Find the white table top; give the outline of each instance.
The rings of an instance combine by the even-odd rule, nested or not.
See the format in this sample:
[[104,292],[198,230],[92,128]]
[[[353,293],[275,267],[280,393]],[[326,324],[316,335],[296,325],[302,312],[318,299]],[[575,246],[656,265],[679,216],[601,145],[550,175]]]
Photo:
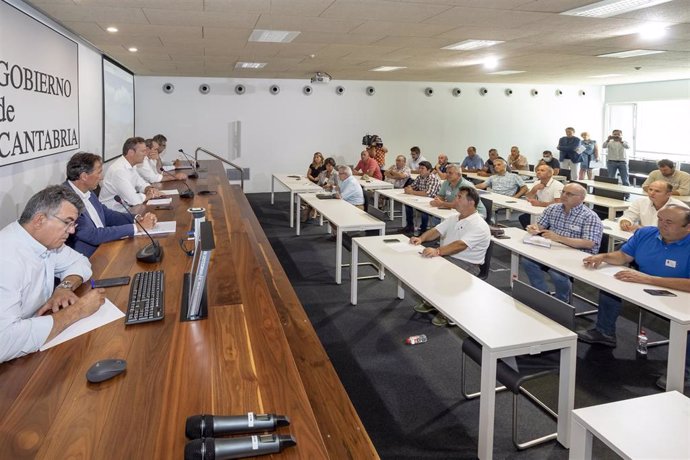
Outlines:
[[[422,247],[409,245],[408,238],[401,235],[395,236],[358,237],[353,240],[364,250],[380,261],[393,275],[426,299],[482,345],[493,351],[512,350],[511,356],[516,348],[525,348],[534,353],[562,347],[564,341],[574,340],[576,336],[573,332],[536,312],[498,289],[472,275],[441,257],[425,258],[418,254]],[[402,243],[384,243],[383,239],[397,239]]]
[[534,206],[527,200],[523,198],[516,198],[487,191],[479,190],[480,197],[483,198],[489,199],[493,202],[493,206],[500,206],[532,215],[541,215],[547,207]]
[[620,225],[618,221],[615,221],[608,219],[602,221],[604,228],[604,233],[611,236],[623,241],[627,241],[633,234],[633,232],[624,231],[620,229]]
[[308,180],[305,176],[297,174],[287,174],[273,173],[273,178],[281,183],[292,192],[322,191],[322,188]]
[[314,193],[300,193],[299,198],[318,211],[327,220],[344,231],[354,229],[364,229],[385,228],[385,223],[364,211],[341,199],[318,199]]
[[389,189],[393,189],[394,185],[392,183],[380,180],[370,177],[365,180],[362,177],[364,176],[353,176],[356,177],[362,187],[366,190],[376,190]]
[[391,189],[387,190],[377,190],[378,194],[412,207],[428,214],[439,218],[443,220],[447,218],[458,214],[455,209],[442,209],[430,206],[431,198],[424,196],[418,196],[409,194],[405,194],[403,189]]
[[[578,180],[576,181],[582,183],[590,187],[594,187],[606,190],[627,193],[634,195],[647,196],[646,192],[641,187],[625,186],[621,184],[613,184],[592,180]],[[679,196],[674,194],[672,197],[686,203],[690,203],[690,195]]]
[[643,459],[690,459],[690,399],[676,391],[662,393],[584,408],[573,410],[573,422],[580,424],[624,458]]
[[505,233],[511,239],[492,239],[496,244],[508,248],[513,252],[527,257],[536,261],[555,268],[564,273],[584,281],[597,288],[605,290],[670,320],[685,325],[690,325],[690,293],[668,289],[678,295],[674,297],[653,296],[647,293],[642,289],[659,289],[655,286],[621,281],[613,277],[612,270],[617,270],[624,267],[616,267],[604,264],[598,269],[586,268],[581,261],[590,254],[555,242],[548,248],[523,243],[522,240],[527,232],[518,228],[509,227],[504,229]]
[[[526,176],[536,178],[536,172],[527,170],[514,170],[511,172],[518,174],[522,176]],[[563,182],[569,179],[564,176],[558,175],[554,175],[552,179]]]

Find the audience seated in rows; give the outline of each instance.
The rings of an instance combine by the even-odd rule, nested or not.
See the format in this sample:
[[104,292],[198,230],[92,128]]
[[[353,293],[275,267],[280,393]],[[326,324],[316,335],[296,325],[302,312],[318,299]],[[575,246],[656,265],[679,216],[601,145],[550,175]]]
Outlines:
[[473,145],[467,148],[467,155],[461,164],[461,168],[463,172],[475,172],[480,171],[484,167],[484,163],[481,157],[476,153],[476,149]]
[[651,172],[648,177],[642,185],[642,188],[646,191],[650,184],[655,181],[661,180],[669,183],[672,187],[672,195],[682,195],[680,196],[690,195],[690,174],[684,171],[676,170],[675,165],[671,160],[663,159],[657,163],[659,169]]
[[[542,164],[536,167],[536,173],[537,181],[525,196],[532,206],[545,207],[560,201],[560,196],[564,186],[561,182],[553,179],[553,169],[545,164]],[[520,215],[518,219],[523,228],[526,228],[530,221],[531,216],[525,213]]]
[[505,160],[499,158],[493,161],[495,172],[496,173],[483,182],[479,183],[476,187],[483,190],[491,188],[493,193],[500,194],[517,198],[525,194],[528,190],[523,180],[518,174],[508,173]]

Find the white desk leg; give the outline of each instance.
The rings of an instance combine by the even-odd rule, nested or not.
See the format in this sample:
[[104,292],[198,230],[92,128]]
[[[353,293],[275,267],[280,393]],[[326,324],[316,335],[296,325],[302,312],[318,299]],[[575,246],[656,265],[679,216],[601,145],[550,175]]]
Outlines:
[[592,434],[573,417],[572,429],[571,433],[572,441],[569,454],[569,460],[591,460],[592,456],[592,444],[593,438]]
[[275,176],[272,177],[271,186],[271,205],[274,205],[274,192],[275,180],[276,180]]
[[666,391],[676,390],[682,393],[684,388],[684,379],[686,344],[688,330],[679,324],[671,321],[670,325],[669,346],[667,369],[667,384]]
[[613,220],[615,220],[616,216],[616,209],[612,207],[610,207],[608,213],[608,219]]
[[484,460],[491,460],[493,451],[494,418],[495,408],[495,390],[497,359],[487,349],[487,347],[482,347],[481,377],[481,386],[480,405],[478,458]]
[[340,227],[337,227],[336,232],[336,269],[335,280],[337,284],[341,284],[342,257],[342,231]]
[[[379,280],[383,280],[385,276],[385,270],[383,264],[379,262],[378,264],[379,268]],[[385,234],[385,225],[379,229],[379,236],[384,236]]]
[[357,305],[357,301],[358,265],[358,244],[354,239],[352,243],[351,262],[350,266],[351,280],[351,305]]
[[570,438],[572,417],[571,415],[574,408],[575,384],[576,362],[576,352],[577,342],[574,338],[571,342],[571,346],[561,349],[560,358],[559,388],[558,407],[558,413],[557,438],[560,444],[567,448],[570,447]]
[[394,219],[394,205],[395,201],[391,198],[387,201],[389,201],[389,212],[390,220],[393,221]]
[[[379,192],[378,190],[374,190],[374,199],[373,197],[374,203],[373,202],[374,206],[377,209],[379,209],[378,205],[379,199]],[[381,211],[383,211],[382,209]]]
[[293,228],[294,216],[294,204],[295,194],[291,189],[290,194],[290,228]]
[[[407,226],[406,214],[407,216],[406,209],[406,205],[404,204],[402,204],[402,215],[401,220],[403,228]],[[413,221],[414,223],[414,212],[413,214]],[[413,223],[411,224],[414,225]]]
[[[300,217],[296,219],[296,226],[295,224],[296,230],[296,235],[300,237],[301,223],[301,214],[300,212]],[[297,209],[300,209],[301,205],[301,199],[299,195],[299,194],[296,195],[297,205]]]
[[399,279],[397,282],[397,297],[400,299],[404,299],[405,297],[405,291],[403,285],[403,284]]
[[511,254],[511,276],[510,281],[511,289],[513,285],[513,281],[518,279],[519,275],[519,267],[520,257],[517,253],[513,252]]
[[539,216],[534,214],[530,214],[530,224],[534,224],[533,225],[538,223],[538,218]]

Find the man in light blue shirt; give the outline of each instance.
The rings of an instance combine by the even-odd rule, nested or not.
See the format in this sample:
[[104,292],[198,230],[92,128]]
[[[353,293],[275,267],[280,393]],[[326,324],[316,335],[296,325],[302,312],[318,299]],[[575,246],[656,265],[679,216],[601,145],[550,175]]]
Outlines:
[[519,175],[507,172],[506,161],[499,158],[493,161],[496,174],[491,176],[484,182],[477,184],[476,188],[484,190],[488,188],[492,188],[492,192],[516,198],[518,198],[527,193],[528,189],[523,180]]
[[[3,249],[0,260],[0,363],[37,351],[46,342],[52,339],[73,323],[94,313],[105,300],[104,289],[92,289],[79,299],[73,291],[92,276],[91,267],[88,259],[64,244],[70,234],[74,233],[77,218],[84,209],[83,201],[69,188],[57,186],[50,186],[34,195],[28,202],[19,220],[11,223],[0,231],[0,245]],[[62,282],[55,288],[55,276]]]
[[476,154],[476,149],[473,145],[467,148],[467,156],[463,161],[461,165],[462,171],[467,172],[476,172],[480,170],[484,167],[484,163],[480,156]]
[[352,171],[350,167],[342,165],[338,167],[338,178],[339,180],[337,197],[354,205],[362,208],[364,204],[364,199],[363,190],[356,178],[352,176]]

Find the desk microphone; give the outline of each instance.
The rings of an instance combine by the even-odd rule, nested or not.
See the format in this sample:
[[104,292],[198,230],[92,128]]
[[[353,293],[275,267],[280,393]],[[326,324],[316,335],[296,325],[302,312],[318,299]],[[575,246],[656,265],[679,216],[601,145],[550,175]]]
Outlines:
[[209,438],[244,433],[251,433],[269,431],[274,431],[277,427],[290,425],[290,420],[285,416],[272,414],[256,415],[252,412],[247,413],[249,414],[238,416],[193,415],[187,418],[185,431],[188,439]]
[[183,151],[183,149],[178,149],[178,152],[182,153],[192,168],[193,172],[193,174],[187,176],[190,178],[196,178],[198,177],[197,168],[199,166],[197,162],[190,156]]
[[151,241],[151,243],[138,251],[136,257],[138,261],[146,263],[156,263],[160,262],[163,256],[163,248],[153,239],[149,233],[137,220],[133,214],[129,211],[128,206],[119,195],[115,195],[114,200],[122,206],[130,216],[132,216],[133,220],[145,233]]
[[171,177],[173,177],[174,180],[183,182],[187,189],[187,191],[181,192],[179,194],[180,198],[192,198],[196,195],[194,193],[187,183],[186,180],[180,179],[179,179],[172,174],[167,171],[162,167],[161,166],[160,171],[161,173],[167,175]]
[[185,447],[184,460],[225,460],[257,456],[281,452],[283,448],[291,447],[296,445],[295,439],[290,435],[284,435],[266,434],[224,439],[220,439],[208,438],[191,440]]

